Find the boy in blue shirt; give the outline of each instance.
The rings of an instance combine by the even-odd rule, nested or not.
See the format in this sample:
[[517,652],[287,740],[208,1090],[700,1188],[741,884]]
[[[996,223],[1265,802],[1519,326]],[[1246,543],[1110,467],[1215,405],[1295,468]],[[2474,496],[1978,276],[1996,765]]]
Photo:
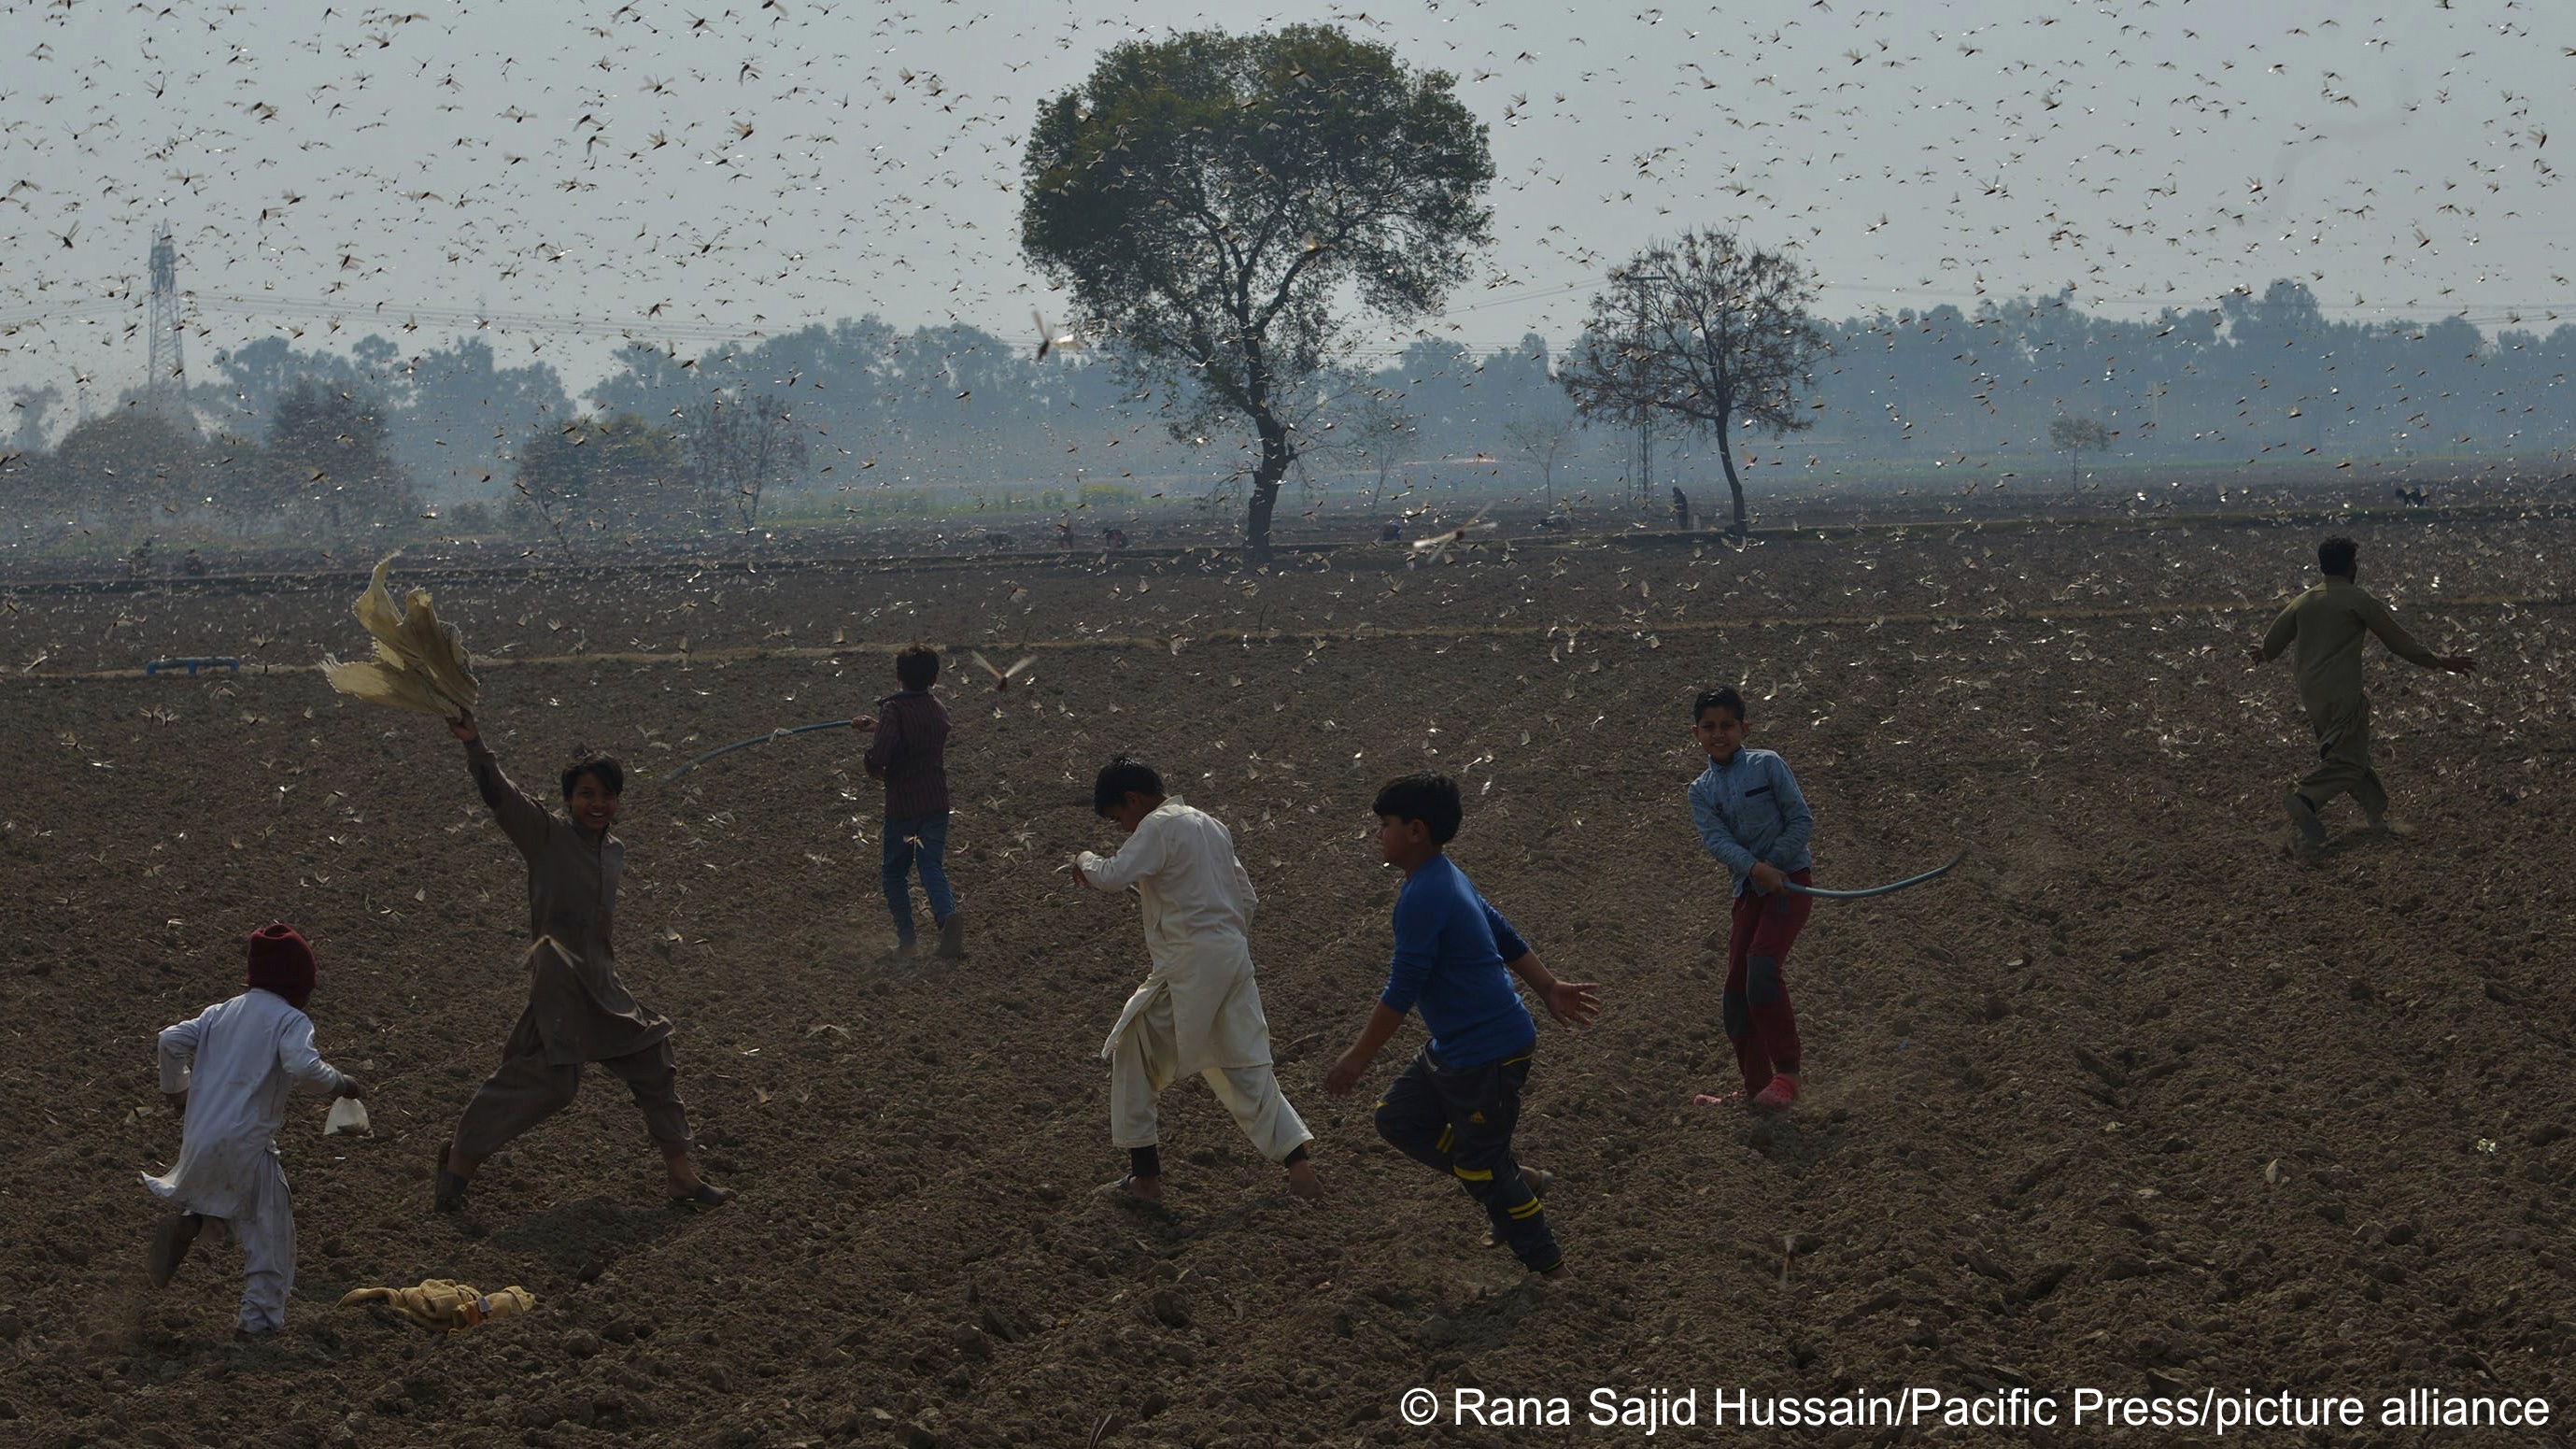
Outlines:
[[1383,859],[1406,876],[1394,908],[1395,949],[1387,986],[1356,1043],[1329,1069],[1323,1085],[1328,1096],[1347,1096],[1411,1010],[1418,1006],[1431,1038],[1377,1104],[1375,1124],[1383,1139],[1418,1162],[1450,1174],[1487,1210],[1495,1239],[1507,1243],[1526,1268],[1554,1277],[1562,1273],[1562,1253],[1546,1223],[1537,1190],[1548,1175],[1518,1165],[1510,1147],[1536,1040],[1536,1025],[1511,982],[1517,974],[1559,1021],[1580,1026],[1598,1014],[1598,984],[1559,982],[1443,852],[1464,818],[1459,790],[1445,774],[1417,774],[1388,782],[1374,800]]
[[[1761,1111],[1784,1111],[1798,1096],[1800,1041],[1780,968],[1814,906],[1811,896],[1783,889],[1785,883],[1810,884],[1812,816],[1791,771],[1775,752],[1742,748],[1747,728],[1744,700],[1731,686],[1700,692],[1693,704],[1693,733],[1711,763],[1687,791],[1695,825],[1706,849],[1733,876],[1733,907],[1723,1005],[1724,1025],[1736,1052],[1746,1098]],[[1729,1099],[1702,1094],[1695,1102],[1715,1106]]]

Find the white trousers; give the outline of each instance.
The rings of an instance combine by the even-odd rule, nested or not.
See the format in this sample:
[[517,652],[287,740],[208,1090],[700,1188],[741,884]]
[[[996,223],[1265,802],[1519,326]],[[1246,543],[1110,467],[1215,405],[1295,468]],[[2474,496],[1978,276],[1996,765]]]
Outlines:
[[[1170,992],[1159,992],[1135,1016],[1110,1053],[1113,1146],[1127,1150],[1159,1144],[1158,1094],[1178,1077],[1178,1052]],[[1270,1064],[1244,1067],[1211,1067],[1200,1073],[1260,1154],[1278,1163],[1313,1136],[1283,1095]]]
[[[251,1209],[228,1218],[202,1215],[201,1246],[229,1236],[241,1244],[245,1255],[245,1288],[237,1319],[240,1329],[257,1334],[284,1329],[287,1302],[293,1286],[295,1267],[295,1230],[287,1182],[273,1156],[268,1158],[253,1191]],[[183,1198],[173,1198],[172,1206],[189,1211]]]

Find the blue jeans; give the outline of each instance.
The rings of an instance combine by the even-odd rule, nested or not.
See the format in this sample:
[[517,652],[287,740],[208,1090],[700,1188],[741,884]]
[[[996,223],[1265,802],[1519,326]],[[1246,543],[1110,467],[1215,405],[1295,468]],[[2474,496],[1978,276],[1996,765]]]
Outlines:
[[907,946],[916,942],[908,879],[917,862],[922,887],[931,907],[934,925],[954,914],[956,908],[943,863],[950,816],[946,811],[933,815],[908,819],[889,818],[884,822],[882,884],[899,942]]

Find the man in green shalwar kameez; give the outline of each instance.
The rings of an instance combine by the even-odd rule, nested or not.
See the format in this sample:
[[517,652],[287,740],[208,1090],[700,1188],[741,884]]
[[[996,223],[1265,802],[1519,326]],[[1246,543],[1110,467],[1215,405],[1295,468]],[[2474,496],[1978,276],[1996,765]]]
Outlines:
[[2436,656],[2399,625],[2386,604],[2356,585],[2356,544],[2348,538],[2328,538],[2318,549],[2323,580],[2300,594],[2279,614],[2252,655],[2256,663],[2268,663],[2296,642],[2296,684],[2318,744],[2318,763],[2287,794],[2283,806],[2292,826],[2291,851],[2302,859],[2314,857],[2326,838],[2319,812],[2338,794],[2351,793],[2373,830],[2384,828],[2388,794],[2369,761],[2370,705],[2363,687],[2362,651],[2366,637],[2376,635],[2392,653],[2419,666],[2466,674],[2475,668],[2469,655]]

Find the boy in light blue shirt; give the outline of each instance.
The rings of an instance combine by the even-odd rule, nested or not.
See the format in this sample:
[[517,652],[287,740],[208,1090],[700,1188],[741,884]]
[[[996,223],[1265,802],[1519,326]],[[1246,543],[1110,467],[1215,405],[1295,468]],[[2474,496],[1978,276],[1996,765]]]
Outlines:
[[[1744,1083],[1742,1095],[1761,1111],[1783,1111],[1797,1099],[1801,1048],[1781,967],[1813,907],[1812,898],[1783,887],[1810,884],[1812,815],[1788,766],[1773,752],[1743,748],[1747,725],[1744,700],[1731,686],[1701,692],[1693,702],[1693,733],[1711,763],[1687,791],[1694,821],[1707,852],[1727,868],[1733,879],[1733,906],[1722,1014]],[[1695,1101],[1716,1106],[1732,1098],[1702,1094]]]

